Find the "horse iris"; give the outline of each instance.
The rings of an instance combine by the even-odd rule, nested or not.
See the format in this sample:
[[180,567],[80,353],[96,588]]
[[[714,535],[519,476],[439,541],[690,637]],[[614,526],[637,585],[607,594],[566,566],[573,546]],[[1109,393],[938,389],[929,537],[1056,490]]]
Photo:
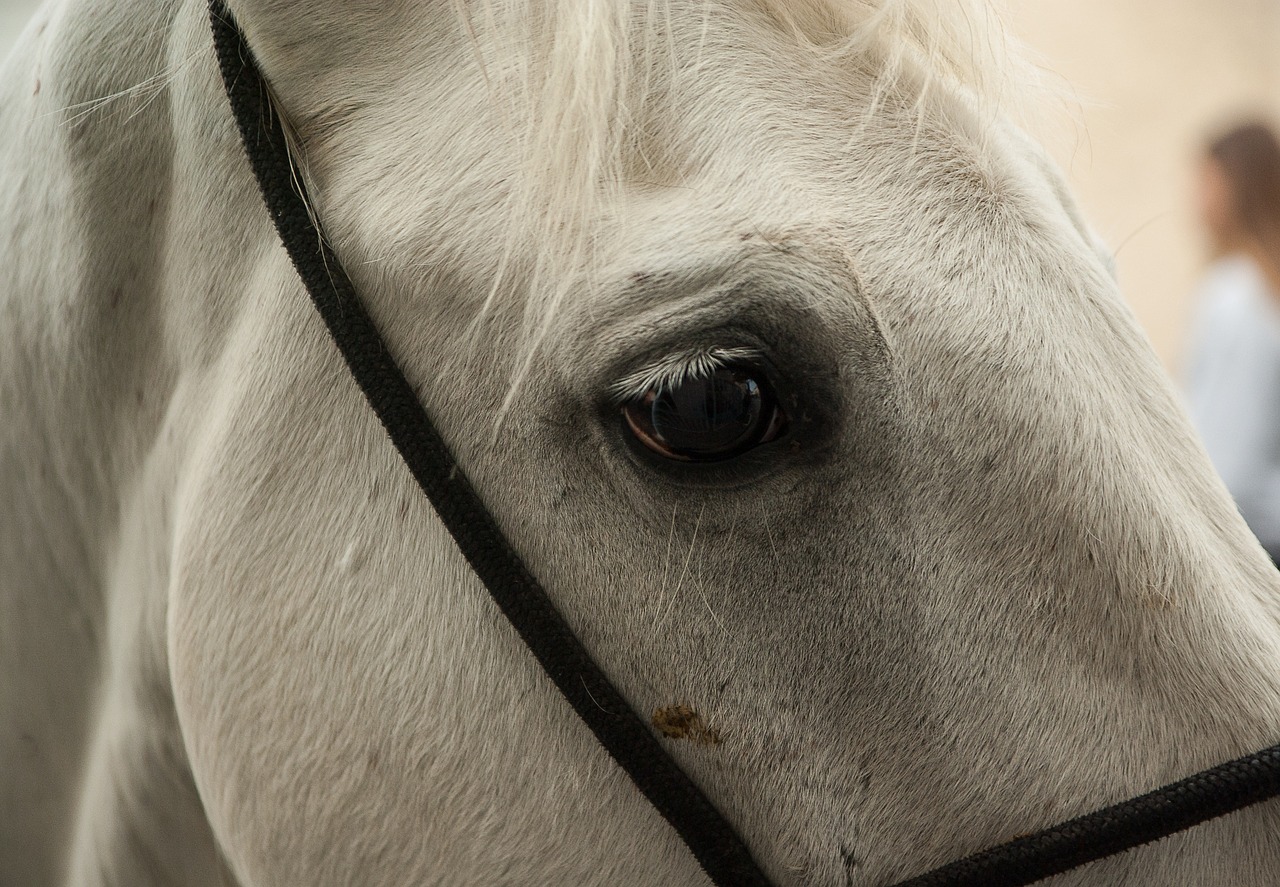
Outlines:
[[784,423],[768,384],[744,368],[720,367],[708,374],[691,377],[673,386],[650,392],[624,406],[623,411],[629,429],[640,443],[665,458],[688,462],[711,462],[727,460],[778,436]]

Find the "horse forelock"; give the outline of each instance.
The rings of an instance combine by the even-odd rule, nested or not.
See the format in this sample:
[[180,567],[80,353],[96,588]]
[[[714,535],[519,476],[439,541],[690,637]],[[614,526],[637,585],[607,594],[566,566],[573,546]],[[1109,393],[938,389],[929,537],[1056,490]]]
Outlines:
[[[533,233],[545,256],[559,255],[558,264],[571,266],[587,258],[587,233],[614,192],[625,184],[633,157],[650,164],[643,116],[676,68],[701,66],[715,48],[709,46],[709,18],[727,13],[738,17],[744,39],[783,64],[789,58],[798,70],[821,65],[834,77],[854,81],[872,97],[861,110],[869,122],[885,93],[895,92],[915,102],[923,119],[933,93],[959,93],[993,119],[1023,107],[1042,79],[1009,32],[991,0],[759,0],[730,6],[708,1],[680,10],[669,0],[619,0],[603,3],[484,3],[479,9],[455,0],[471,39],[487,24],[500,34],[494,52],[516,60],[514,82],[504,80],[489,56],[477,47],[491,87],[508,88],[523,166],[508,208],[514,243]],[[535,328],[558,300],[552,295],[532,307]],[[661,108],[667,123],[688,113],[670,102]],[[562,281],[570,276],[564,267],[544,270]],[[684,16],[681,35],[675,34],[675,17]],[[699,42],[690,48],[689,34]]]
[[[495,139],[512,162],[487,190],[500,196],[483,209],[501,226],[501,254],[485,260],[493,275],[479,317],[517,307],[524,315],[517,366],[526,366],[566,301],[595,269],[600,218],[623,214],[636,185],[678,186],[710,152],[706,146],[727,136],[706,133],[708,107],[686,100],[704,84],[749,115],[758,113],[748,89],[729,71],[714,71],[721,60],[758,52],[781,70],[811,75],[816,70],[866,99],[848,107],[848,124],[874,130],[884,101],[915,107],[921,121],[957,97],[981,111],[977,116],[992,122],[1027,99],[1035,73],[989,0],[753,0],[747,3],[676,4],[670,0],[613,0],[597,3],[519,0],[453,0],[455,44],[481,74],[468,87],[494,121]],[[343,143],[337,154],[365,154],[347,167],[388,168],[387,149],[397,145],[359,133],[372,118],[389,119],[395,102],[327,75],[306,97],[311,107],[297,108],[286,95],[282,112],[299,124],[304,175],[325,164],[327,145]],[[385,67],[390,56],[406,69],[428,65],[417,49],[427,37],[417,36],[406,54],[384,52],[364,61],[353,54],[347,68]],[[397,236],[415,242],[420,226],[405,220],[383,230],[384,258],[395,264]],[[704,139],[695,149],[664,156],[663,143],[681,131],[703,131]],[[387,23],[351,13],[352,30],[380,37]],[[389,218],[370,202],[365,218]],[[416,243],[398,252],[421,259]],[[353,188],[344,199],[362,200]]]

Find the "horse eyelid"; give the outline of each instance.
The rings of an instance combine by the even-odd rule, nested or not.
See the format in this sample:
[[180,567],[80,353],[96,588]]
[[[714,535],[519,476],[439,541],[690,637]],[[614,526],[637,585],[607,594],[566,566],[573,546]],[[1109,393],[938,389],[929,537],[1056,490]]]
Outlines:
[[762,356],[756,349],[739,347],[735,348],[717,348],[689,350],[672,354],[629,375],[610,386],[609,393],[611,401],[618,405],[637,399],[651,392],[661,392],[675,387],[692,378],[709,375],[714,371],[734,363],[758,360]]

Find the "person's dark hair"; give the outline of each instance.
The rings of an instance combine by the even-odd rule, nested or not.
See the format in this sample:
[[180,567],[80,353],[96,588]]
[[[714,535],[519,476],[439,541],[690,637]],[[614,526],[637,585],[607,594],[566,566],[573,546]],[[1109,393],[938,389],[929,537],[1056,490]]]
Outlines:
[[1274,269],[1280,270],[1280,141],[1269,127],[1262,123],[1250,122],[1232,129],[1211,142],[1206,153],[1224,173],[1229,183],[1238,220],[1246,234],[1250,235],[1266,254]]

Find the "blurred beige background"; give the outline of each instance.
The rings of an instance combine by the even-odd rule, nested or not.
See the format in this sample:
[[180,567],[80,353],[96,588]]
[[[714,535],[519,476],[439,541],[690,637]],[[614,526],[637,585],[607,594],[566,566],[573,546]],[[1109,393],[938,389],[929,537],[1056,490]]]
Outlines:
[[1069,175],[1086,213],[1102,237],[1116,250],[1122,289],[1167,366],[1176,368],[1188,321],[1192,295],[1205,255],[1193,213],[1193,165],[1206,135],[1249,115],[1280,119],[1280,0],[1009,0],[1012,25],[1051,71],[1071,85],[1081,100],[1071,111],[1084,126],[1065,125],[1066,110],[1040,134]]
[[[1089,218],[1117,254],[1122,287],[1166,365],[1175,368],[1183,341],[1193,291],[1202,260],[1202,248],[1192,212],[1191,169],[1203,136],[1247,114],[1280,115],[1280,0],[1005,0],[1014,30],[1032,46],[1047,68],[1073,89],[1079,100],[1049,111],[1039,134],[1068,173]],[[0,0],[0,53],[5,53],[37,3],[33,0]]]

